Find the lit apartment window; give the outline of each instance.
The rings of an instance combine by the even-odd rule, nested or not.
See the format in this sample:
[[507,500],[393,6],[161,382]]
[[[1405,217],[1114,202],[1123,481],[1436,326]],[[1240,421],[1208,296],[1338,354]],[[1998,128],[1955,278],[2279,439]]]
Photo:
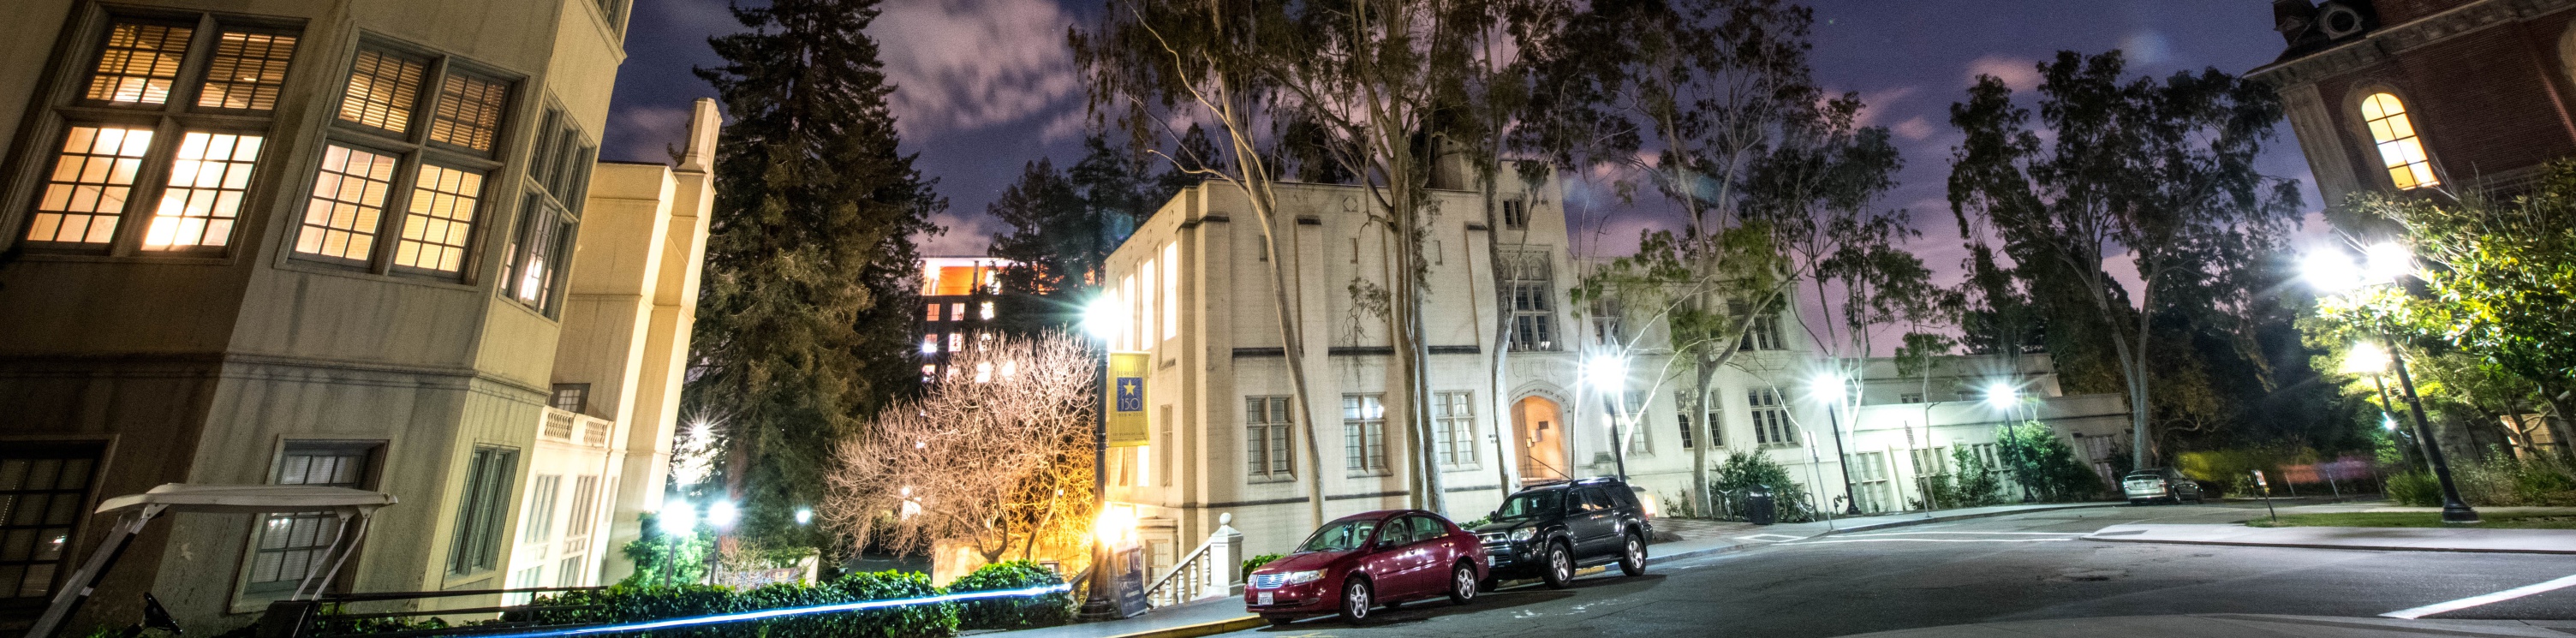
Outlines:
[[429,136],[430,140],[484,152],[492,151],[499,129],[503,110],[507,104],[509,85],[505,82],[459,73],[451,73],[443,84],[437,109],[433,115]]
[[563,263],[570,259],[595,148],[572,124],[569,116],[559,109],[548,111],[537,133],[537,144],[530,154],[529,176],[518,223],[504,258],[506,279],[502,282],[504,295],[549,316],[557,312],[564,273]]
[[926,305],[925,321],[930,322],[935,322],[940,320],[941,316],[941,305],[934,303]]
[[1507,200],[1502,203],[1502,215],[1505,228],[1516,230],[1526,229],[1528,221],[1527,208],[1525,202],[1514,200]]
[[1180,301],[1178,297],[1179,289],[1179,259],[1177,243],[1166,243],[1162,250],[1162,282],[1161,297],[1163,329],[1162,339],[1168,340],[1178,337]]
[[465,575],[491,570],[498,566],[518,451],[510,448],[478,446],[471,453],[462,490],[458,494],[458,509],[446,570],[450,575]]
[[190,131],[184,135],[174,160],[166,186],[147,230],[144,245],[151,248],[226,245],[263,143],[262,136]]
[[340,120],[399,134],[407,132],[410,126],[412,110],[417,102],[422,83],[429,70],[428,62],[379,50],[363,49],[357,53],[338,114]]
[[0,599],[15,604],[41,605],[40,599],[50,593],[57,574],[70,571],[66,564],[90,499],[93,476],[100,449],[94,445],[66,445],[20,442],[0,447],[0,503],[12,504],[11,515],[0,519]]
[[104,244],[112,238],[118,216],[124,212],[138,173],[151,145],[153,131],[147,128],[122,128],[95,126],[71,127],[38,201],[27,241]]
[[1799,444],[1796,433],[1790,426],[1787,412],[1778,390],[1765,388],[1752,390],[1748,393],[1749,415],[1754,426],[1757,444],[1764,447],[1778,447],[1795,446]]
[[1506,275],[1505,290],[1512,320],[1510,347],[1516,351],[1542,351],[1555,350],[1553,284],[1549,254],[1544,251],[1519,251],[1504,254],[1498,261]]
[[1467,469],[1477,466],[1480,460],[1476,442],[1473,393],[1469,391],[1443,391],[1434,393],[1432,404],[1434,430],[1435,456],[1440,464],[1447,468]]
[[[343,531],[338,515],[329,511],[262,514],[256,529],[246,592],[288,592],[300,584],[321,561],[330,560],[330,549]],[[290,441],[282,453],[272,483],[282,485],[308,485],[370,489],[370,471],[376,446],[362,443]]]
[[190,46],[194,29],[184,26],[127,22],[120,21],[111,27],[86,93],[85,98],[112,103],[155,105],[166,103]]
[[962,351],[964,342],[962,333],[952,332],[947,334],[947,349],[952,352]]
[[422,165],[403,224],[403,233],[395,254],[394,265],[435,271],[458,272],[462,266],[480,199],[484,177],[480,172],[433,165]]
[[1290,396],[1256,396],[1246,398],[1246,445],[1249,467],[1249,476],[1256,479],[1286,479],[1293,475],[1293,453],[1291,449],[1293,419],[1290,414]]
[[1381,394],[1343,395],[1343,408],[1346,469],[1353,473],[1382,473],[1388,471],[1385,444],[1385,420]]
[[979,313],[980,319],[988,321],[993,320],[996,316],[996,309],[995,302],[989,301],[980,302]]
[[921,348],[923,354],[935,354],[940,352],[940,340],[938,335],[934,334],[924,336],[923,342]]
[[962,303],[951,303],[949,321],[964,321],[966,312],[966,304]]
[[[473,269],[479,232],[494,200],[508,201],[505,194],[486,192],[503,160],[496,147],[512,83],[472,70],[472,63],[447,56],[403,52],[363,43],[352,60],[320,171],[316,176],[295,250],[299,258],[364,268],[370,271],[457,280]],[[510,296],[549,311],[557,256],[569,251],[556,245],[570,232],[550,227],[535,229],[535,243],[522,223],[500,283]],[[537,286],[521,285],[533,277]]]
[[2430,166],[2426,152],[2402,102],[2391,93],[2376,93],[2365,98],[2361,105],[2363,117],[2394,186],[2400,189],[2411,189],[2441,185]]
[[308,255],[358,262],[364,262],[371,253],[396,164],[396,157],[333,144],[327,147],[297,240],[296,251]]
[[206,82],[197,101],[198,107],[224,109],[265,111],[274,109],[299,38],[289,35],[227,31],[220,35],[214,57],[206,74]]
[[[298,39],[293,35],[246,30],[200,16],[162,22],[117,18],[104,27],[95,56],[66,71],[87,78],[54,112],[66,125],[41,169],[23,237],[33,249],[119,254],[108,247],[157,251],[192,251],[227,247],[264,151],[265,112],[273,108]],[[155,126],[110,124],[148,117],[176,123],[177,129],[157,136]],[[146,216],[139,233],[122,223],[127,214]],[[166,167],[169,174],[141,181],[147,167]]]

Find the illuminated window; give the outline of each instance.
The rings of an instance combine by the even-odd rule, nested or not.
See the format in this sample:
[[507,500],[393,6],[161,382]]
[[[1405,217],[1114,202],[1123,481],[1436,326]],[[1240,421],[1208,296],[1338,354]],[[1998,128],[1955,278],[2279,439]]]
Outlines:
[[979,315],[981,319],[990,321],[996,317],[996,310],[995,303],[991,301],[980,302]]
[[1162,293],[1161,297],[1163,329],[1162,339],[1172,339],[1178,337],[1178,323],[1180,304],[1178,297],[1178,248],[1176,243],[1168,243],[1163,246],[1162,267]]
[[[248,589],[255,592],[288,591],[301,583],[328,555],[344,528],[337,513],[328,511],[263,514],[256,529]],[[369,469],[375,446],[366,444],[288,441],[272,481],[279,485],[305,485],[365,489],[370,487]]]
[[338,119],[396,133],[406,133],[427,68],[426,63],[378,51],[361,49],[358,53],[338,115]]
[[[13,505],[7,517],[0,519],[0,599],[16,599],[11,603],[28,603],[49,594],[57,576],[75,555],[71,549],[84,510],[90,502],[100,449],[92,444],[70,444],[18,441],[0,449],[0,502]],[[105,523],[103,517],[90,517],[94,522]]]
[[1159,306],[1168,302],[1161,294],[1165,289],[1157,285],[1160,272],[1155,259],[1148,259],[1141,268],[1142,280],[1142,290],[1147,297],[1140,298],[1137,309],[1139,320],[1138,340],[1143,344],[1139,348],[1144,348],[1160,341],[1155,326]]
[[505,268],[504,294],[519,302],[549,315],[555,308],[562,275],[561,260],[568,258],[574,224],[562,210],[540,193],[530,193],[522,210],[523,220],[509,249],[510,256]]
[[264,111],[274,109],[285,79],[288,66],[297,44],[295,36],[240,32],[225,32],[220,34],[202,91],[197,101],[198,107]]
[[151,248],[175,248],[226,245],[264,140],[261,136],[198,132],[187,132],[177,150],[168,182],[145,234],[144,245]]
[[118,216],[123,212],[154,133],[151,129],[73,126],[69,132],[40,198],[26,240],[40,242],[105,243],[113,236]]
[[940,352],[940,341],[938,335],[933,334],[931,335],[925,335],[923,341],[921,348],[924,354],[934,354]]
[[433,115],[429,136],[431,140],[485,152],[492,150],[507,97],[508,84],[461,74],[451,74],[444,81],[438,105]]
[[416,181],[395,255],[395,265],[447,272],[460,271],[476,215],[483,179],[479,172],[423,164]]
[[964,343],[962,333],[950,332],[947,336],[947,346],[950,352],[962,351]]
[[366,261],[371,253],[396,162],[394,157],[333,144],[328,145],[302,223],[295,249],[298,253],[354,261]]
[[962,321],[965,319],[966,303],[951,303],[950,314],[950,321]]
[[169,93],[184,61],[194,30],[189,27],[133,23],[117,23],[111,28],[86,92],[87,99],[119,103],[159,105],[167,102]]
[[2394,94],[2376,93],[2364,99],[2361,105],[2363,116],[2392,182],[2398,189],[2411,189],[2441,185],[2431,168],[2421,141],[2402,102]]
[[1247,454],[1250,476],[1256,479],[1284,479],[1293,476],[1293,454],[1290,444],[1293,421],[1289,413],[1289,396],[1254,396],[1246,398]]
[[1346,470],[1355,473],[1383,473],[1388,469],[1385,445],[1383,394],[1351,394],[1342,396],[1344,422]]
[[1434,421],[1434,433],[1432,439],[1435,446],[1434,456],[1444,468],[1453,469],[1471,468],[1479,464],[1474,424],[1474,404],[1472,391],[1444,391],[1435,393],[1431,404]]
[[941,310],[939,304],[933,303],[927,305],[925,321],[934,322],[939,321],[941,317]]
[[1763,447],[1775,447],[1798,446],[1799,442],[1790,424],[1786,410],[1776,389],[1754,389],[1748,393],[1749,415],[1754,426],[1757,444]]

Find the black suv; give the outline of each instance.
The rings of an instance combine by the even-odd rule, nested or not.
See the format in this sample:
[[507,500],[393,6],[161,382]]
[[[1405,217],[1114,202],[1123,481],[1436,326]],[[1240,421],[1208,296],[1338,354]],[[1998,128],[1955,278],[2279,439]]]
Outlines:
[[1511,495],[1485,524],[1475,529],[1491,560],[1491,579],[1539,577],[1551,588],[1565,588],[1580,568],[1617,562],[1625,575],[1636,576],[1644,574],[1647,542],[1653,537],[1648,516],[1628,484],[1612,477],[1533,486]]

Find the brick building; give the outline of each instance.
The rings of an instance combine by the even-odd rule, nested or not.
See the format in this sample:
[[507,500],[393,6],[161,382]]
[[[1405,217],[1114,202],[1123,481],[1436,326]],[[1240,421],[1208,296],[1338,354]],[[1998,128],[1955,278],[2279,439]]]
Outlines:
[[2273,13],[2288,47],[2277,60],[2248,72],[2248,77],[2274,82],[2324,200],[2335,204],[2354,192],[2432,187],[2510,188],[2532,177],[2542,163],[2576,153],[2576,119],[2571,119],[2569,102],[2576,96],[2575,0],[2276,0]]

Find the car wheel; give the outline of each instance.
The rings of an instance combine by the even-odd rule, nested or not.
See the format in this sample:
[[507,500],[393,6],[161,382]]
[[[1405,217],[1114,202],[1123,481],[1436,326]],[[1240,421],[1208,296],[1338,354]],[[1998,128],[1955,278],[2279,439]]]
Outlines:
[[1481,586],[1473,568],[1463,562],[1453,567],[1453,575],[1448,596],[1453,603],[1463,605],[1472,601],[1479,591]]
[[1295,621],[1295,618],[1290,616],[1265,616],[1264,619],[1271,627],[1286,627]]
[[1634,577],[1644,575],[1647,557],[1645,544],[1636,534],[1630,534],[1625,537],[1624,551],[1619,565],[1622,572],[1625,576]]
[[1376,604],[1368,582],[1364,579],[1354,577],[1345,584],[1338,615],[1345,621],[1356,624],[1366,620],[1371,610]]
[[1542,573],[1542,579],[1549,588],[1562,589],[1568,586],[1573,579],[1576,570],[1571,550],[1562,543],[1549,543],[1545,557],[1546,565]]

